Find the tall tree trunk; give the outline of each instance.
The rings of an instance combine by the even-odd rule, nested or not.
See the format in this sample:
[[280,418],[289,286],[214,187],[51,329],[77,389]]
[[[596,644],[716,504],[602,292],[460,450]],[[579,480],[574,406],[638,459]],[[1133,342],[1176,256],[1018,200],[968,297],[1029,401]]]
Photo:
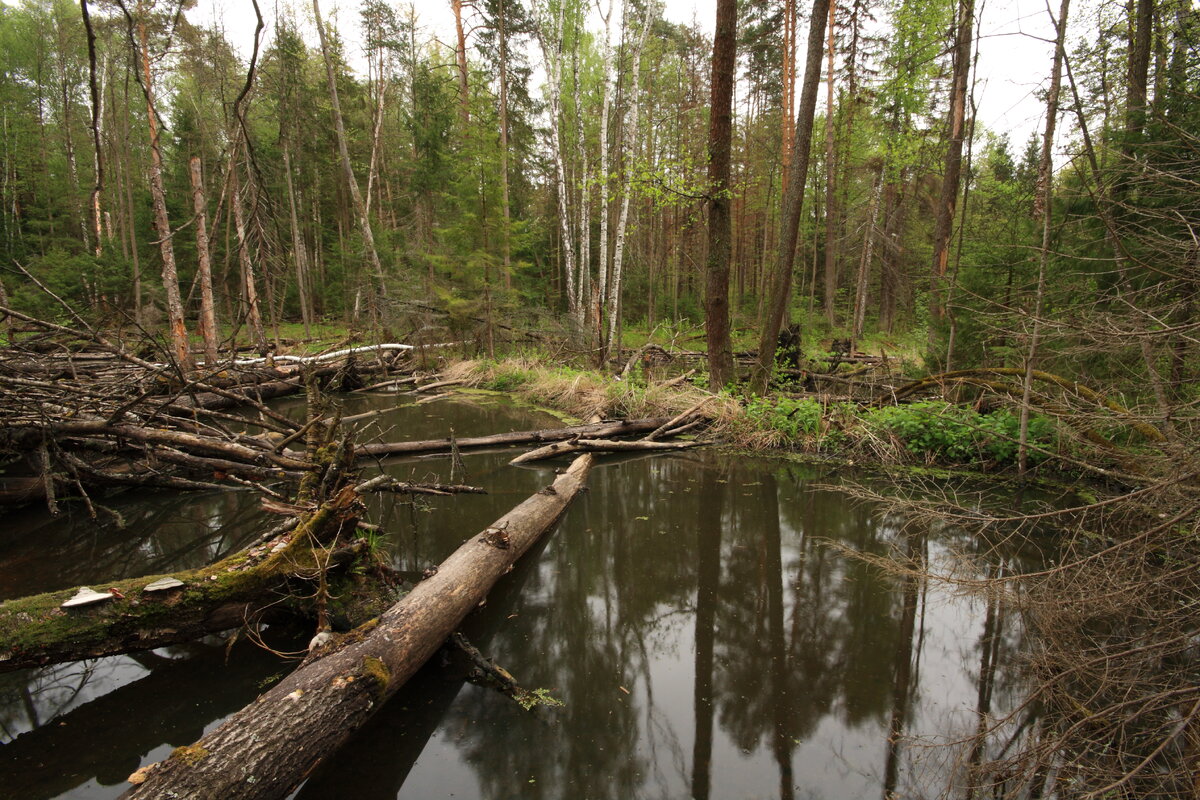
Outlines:
[[309,294],[309,279],[306,248],[299,225],[293,183],[289,146],[286,142],[283,147],[283,162],[287,195],[294,262],[296,273],[298,299],[306,338],[311,337],[312,312]]
[[231,158],[229,177],[230,202],[233,218],[243,298],[245,303],[247,323],[257,349],[265,353],[267,345],[260,308],[254,267],[250,252],[248,237],[245,225],[238,169],[236,158]]
[[[609,248],[611,209],[611,159],[611,149],[609,139],[609,118],[611,110],[613,60],[613,50],[611,44],[611,19],[613,11],[613,1],[609,0],[607,13],[603,15],[604,25],[604,37],[602,47],[602,93],[599,148],[600,156],[599,179],[600,196],[599,219],[599,253],[597,278],[600,298],[607,298],[610,273]],[[600,333],[598,344],[603,354],[605,343],[603,335],[603,318],[598,318],[595,322]],[[624,33],[624,12],[623,8],[622,33]],[[580,146],[585,146],[581,135]],[[582,113],[577,118],[582,119]]]
[[84,249],[90,251],[92,237],[89,229],[88,216],[81,201],[81,185],[78,173],[78,166],[74,141],[72,133],[73,123],[72,104],[69,92],[66,59],[71,46],[67,42],[64,21],[56,9],[54,16],[54,26],[57,39],[56,54],[59,90],[62,107],[61,128],[71,187],[71,206],[76,217],[76,222]]
[[606,344],[609,349],[614,348],[619,357],[622,288],[623,284],[623,262],[625,250],[630,202],[630,187],[632,176],[631,163],[640,127],[641,91],[640,87],[641,57],[648,34],[659,8],[655,2],[646,7],[645,17],[636,47],[631,54],[631,61],[633,65],[629,92],[630,98],[622,125],[623,151],[621,177],[621,189],[622,201],[614,240],[612,273],[609,285],[608,304],[608,332]]
[[1028,434],[1034,365],[1039,344],[1041,318],[1044,305],[1046,271],[1049,259],[1051,240],[1053,171],[1052,158],[1054,137],[1057,119],[1064,51],[1064,44],[1070,0],[1061,0],[1060,12],[1056,25],[1056,39],[1051,78],[1046,104],[1046,121],[1038,168],[1037,194],[1035,208],[1040,214],[1042,225],[1042,236],[1039,254],[1039,268],[1031,335],[1026,358],[1019,422],[1018,468],[1021,475],[1026,474],[1028,462]]
[[189,173],[192,189],[194,220],[197,249],[197,280],[200,291],[200,306],[199,327],[204,345],[206,366],[210,371],[218,363],[219,337],[216,324],[208,232],[207,227],[207,212],[200,158],[194,154],[189,160]]
[[834,105],[834,83],[836,18],[837,0],[830,2],[827,36],[826,94],[825,145],[825,237],[823,306],[828,323],[832,328],[836,321],[837,262],[836,243],[836,233],[838,222],[836,191]]
[[[967,82],[970,68],[974,19],[974,0],[959,0],[957,15],[949,119],[949,138],[940,197],[938,202],[934,236],[930,299],[931,320],[940,321],[945,313],[943,290],[947,269],[961,175],[962,153],[964,140]],[[934,337],[935,331],[931,326],[930,337]]]
[[708,249],[706,276],[706,332],[710,390],[717,391],[733,380],[734,372],[730,331],[729,294],[730,241],[732,230],[730,207],[730,178],[733,86],[736,63],[736,0],[720,0],[717,5],[711,77],[709,152]]
[[80,0],[82,17],[85,27],[87,40],[89,64],[89,88],[92,112],[90,125],[93,141],[94,184],[89,203],[92,231],[95,239],[94,254],[98,257],[102,255],[103,246],[101,201],[104,184],[104,166],[102,152],[101,129],[102,109],[101,92],[98,85],[95,34],[91,23],[87,0]]
[[813,120],[821,69],[821,56],[830,0],[814,0],[811,12],[805,74],[797,116],[793,163],[788,178],[788,188],[784,196],[776,263],[771,280],[766,317],[763,321],[757,363],[751,390],[761,394],[765,392],[773,366],[776,343],[791,296],[792,276],[804,195],[810,162]]
[[454,16],[456,37],[456,59],[458,75],[460,98],[460,117],[465,131],[470,122],[469,107],[469,96],[468,67],[466,57],[466,43],[462,17],[462,0],[451,0],[451,8]]
[[583,305],[577,295],[577,281],[575,257],[575,246],[568,205],[568,194],[570,190],[566,177],[563,146],[561,96],[563,31],[564,27],[564,3],[554,11],[553,23],[548,27],[545,20],[538,21],[537,33],[546,66],[549,101],[551,148],[555,166],[555,177],[562,256],[562,267],[568,306],[568,314],[577,331],[584,330]]
[[386,299],[387,293],[386,281],[376,248],[367,210],[355,176],[350,158],[346,133],[337,88],[335,71],[319,9],[319,0],[312,0],[313,12],[325,68],[337,143],[343,173],[363,240],[365,258],[375,285],[369,301],[372,318],[377,322],[380,310],[378,301]]
[[[796,0],[785,0],[783,15],[784,26],[782,52],[781,138],[782,192],[786,195],[788,178],[791,168],[794,139],[796,40],[797,17]],[[768,227],[764,223],[764,231]]]
[[[149,179],[154,216],[154,226],[162,260],[162,272],[173,357],[179,369],[186,371],[191,369],[192,363],[173,247],[173,237],[168,216],[162,172],[163,162],[159,138],[158,119],[156,110],[144,4],[139,0],[136,22],[122,2],[121,6],[127,20],[129,37],[140,62],[141,75],[140,82],[146,102],[151,162],[149,172]],[[137,39],[134,43],[135,28]]]
[[882,187],[883,169],[882,164],[874,176],[864,230],[864,238],[859,266],[857,274],[852,326],[852,347],[861,337],[864,331],[870,270],[878,220]]
[[1155,0],[1136,0],[1136,16],[1130,26],[1130,45],[1127,74],[1126,139],[1125,146],[1126,154],[1130,155],[1131,150],[1144,128],[1146,119],[1148,75],[1152,46]]
[[512,289],[511,246],[511,223],[509,161],[508,42],[506,5],[509,0],[499,0],[497,12],[499,63],[499,121],[501,181],[503,230],[502,235],[502,271],[504,289]]

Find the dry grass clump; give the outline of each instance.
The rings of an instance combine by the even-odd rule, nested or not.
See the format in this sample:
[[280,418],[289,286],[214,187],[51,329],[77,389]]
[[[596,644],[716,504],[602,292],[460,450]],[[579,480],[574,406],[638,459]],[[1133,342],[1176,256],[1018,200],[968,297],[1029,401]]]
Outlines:
[[515,356],[496,361],[472,360],[454,363],[444,370],[443,378],[463,381],[468,386],[506,392],[525,400],[560,410],[582,419],[588,419],[597,414],[606,418],[639,418],[677,415],[706,400],[699,412],[710,420],[710,426],[724,437],[737,431],[740,444],[745,414],[741,403],[733,396],[712,394],[688,383],[669,385],[661,383],[644,384],[640,380],[622,379],[594,370],[584,370],[562,365],[548,365],[530,357]]

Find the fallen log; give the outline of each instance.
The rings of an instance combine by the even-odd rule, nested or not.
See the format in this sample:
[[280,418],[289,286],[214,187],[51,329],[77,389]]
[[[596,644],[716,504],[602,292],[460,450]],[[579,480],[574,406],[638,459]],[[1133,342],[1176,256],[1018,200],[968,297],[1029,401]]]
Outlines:
[[523,454],[511,460],[508,464],[513,466],[575,452],[630,452],[676,450],[692,448],[703,444],[696,441],[674,442],[665,442],[644,440],[632,441],[585,439],[581,438],[552,444]]
[[[663,417],[635,420],[615,421],[574,426],[562,428],[504,433],[478,437],[457,438],[456,445],[459,450],[477,449],[525,444],[554,442],[577,438],[607,438],[640,434],[655,430],[669,419]],[[402,442],[363,444],[355,448],[355,456],[360,458],[439,453],[449,453],[453,447],[451,439],[447,438]]]
[[[361,509],[358,493],[348,486],[304,520],[293,531],[259,547],[233,555],[208,567],[167,575],[153,575],[107,583],[98,594],[108,593],[111,599],[81,608],[62,607],[78,595],[74,588],[17,599],[0,604],[0,672],[29,667],[155,648],[244,625],[264,609],[277,605],[290,580],[311,579],[329,566],[328,555],[319,545],[329,545],[353,529]],[[160,591],[145,590],[153,582],[170,578],[181,585]],[[340,561],[356,555],[346,548]]]
[[138,771],[130,779],[136,785],[121,797],[129,799],[165,797],[267,799],[287,796],[326,756],[334,752],[433,654],[519,558],[554,525],[583,486],[593,459],[585,454],[551,485],[527,499],[477,536],[473,536],[440,565],[438,571],[380,617],[377,623],[360,627],[326,655],[319,655],[193,745],[177,748],[167,760]]

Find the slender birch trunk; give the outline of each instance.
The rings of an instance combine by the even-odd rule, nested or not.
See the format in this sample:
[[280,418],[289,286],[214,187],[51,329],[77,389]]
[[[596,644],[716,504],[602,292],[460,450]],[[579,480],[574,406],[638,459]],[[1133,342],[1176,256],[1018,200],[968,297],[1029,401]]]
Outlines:
[[512,289],[511,248],[511,218],[509,177],[508,66],[508,51],[506,9],[506,0],[500,0],[497,13],[499,60],[499,123],[503,230],[502,235],[502,255],[503,285],[506,290]]
[[[613,10],[613,1],[609,0],[607,13],[602,16],[604,23],[604,36],[602,46],[602,95],[599,148],[600,154],[599,181],[600,186],[598,287],[600,298],[607,298],[610,271],[609,250],[610,220],[611,216],[609,118],[611,111],[613,56],[611,41],[611,21]],[[598,330],[603,331],[603,321],[599,318],[595,321]],[[598,344],[603,350],[605,343],[602,336]],[[624,14],[621,25],[624,31]]]
[[568,191],[562,146],[561,87],[561,69],[564,10],[561,4],[554,13],[553,23],[549,31],[545,30],[545,21],[540,21],[537,27],[537,33],[546,66],[551,124],[551,147],[555,165],[559,224],[562,250],[563,269],[568,307],[568,314],[578,331],[583,329],[582,305],[576,295],[576,278],[575,249],[568,207]]
[[102,100],[102,93],[98,85],[95,34],[91,23],[87,0],[80,0],[81,11],[86,33],[89,63],[89,88],[91,103],[91,121],[90,125],[93,141],[94,186],[91,192],[89,205],[92,230],[95,242],[94,253],[97,257],[102,256],[103,244],[101,199],[104,183],[104,167],[102,154],[101,125],[103,111]]
[[620,349],[619,332],[621,313],[621,295],[623,276],[623,269],[630,201],[630,189],[632,170],[629,165],[635,149],[640,126],[640,111],[641,91],[639,86],[641,57],[650,28],[659,11],[658,5],[653,3],[647,9],[646,14],[636,47],[631,56],[633,67],[630,94],[631,99],[622,125],[624,159],[621,182],[622,203],[618,220],[613,251],[613,264],[608,297],[608,328],[607,343],[610,348],[615,341],[618,354]]

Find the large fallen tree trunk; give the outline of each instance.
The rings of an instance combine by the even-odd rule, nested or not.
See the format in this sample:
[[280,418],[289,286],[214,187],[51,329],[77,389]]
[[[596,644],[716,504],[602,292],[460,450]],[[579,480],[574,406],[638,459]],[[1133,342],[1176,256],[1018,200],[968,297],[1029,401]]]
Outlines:
[[551,429],[502,433],[487,436],[452,439],[448,438],[415,441],[365,444],[355,447],[355,453],[359,458],[440,453],[449,453],[456,446],[459,450],[478,449],[535,443],[546,443],[577,438],[600,439],[640,434],[654,431],[670,419],[664,417],[634,420],[614,421]]
[[555,524],[584,484],[593,456],[583,455],[550,486],[533,495],[453,553],[434,574],[384,614],[374,626],[363,626],[346,638],[340,649],[311,661],[193,745],[176,749],[171,757],[130,777],[136,784],[123,798],[282,798],[294,789],[324,757],[334,752],[384,702],[395,693],[438,648],[521,555]]

